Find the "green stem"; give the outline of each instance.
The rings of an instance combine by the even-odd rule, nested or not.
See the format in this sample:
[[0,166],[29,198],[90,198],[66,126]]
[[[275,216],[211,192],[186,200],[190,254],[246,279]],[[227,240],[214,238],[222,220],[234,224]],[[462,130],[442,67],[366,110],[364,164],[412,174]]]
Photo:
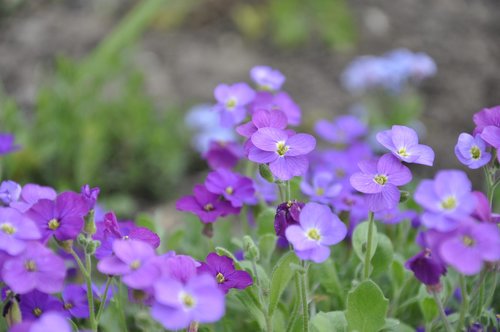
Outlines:
[[462,302],[461,306],[459,319],[457,327],[457,331],[462,331],[462,327],[464,326],[466,315],[468,311],[469,304],[469,300],[466,286],[467,287],[465,278],[461,273],[459,276],[459,281],[462,298]]
[[116,302],[117,310],[119,314],[122,326],[122,331],[124,332],[128,332],[128,329],[124,311],[122,307],[122,299],[124,298],[123,294],[123,290],[122,281],[118,282],[118,293],[119,291],[118,297]]
[[102,297],[96,317],[96,321],[98,325],[99,324],[100,318],[104,308],[106,304],[109,288],[113,279],[113,277],[112,276],[108,276],[108,278],[106,282],[104,293]]
[[498,276],[500,273],[498,270],[494,269],[493,271],[494,275],[494,279],[492,287],[492,289],[489,289],[488,292],[489,294],[487,299],[484,305],[487,308],[489,308],[493,300],[494,296],[498,281]]
[[87,288],[87,299],[89,306],[89,319],[92,331],[97,332],[97,326],[95,318],[94,306],[93,297],[92,287],[91,274],[91,266],[89,262],[90,258],[90,255],[86,254],[86,262],[87,268],[83,263],[76,252],[71,248],[71,254],[74,258],[85,280]]
[[369,222],[367,238],[367,243],[365,256],[364,265],[364,269],[363,278],[368,280],[370,273],[371,250],[372,245],[374,217],[374,213],[370,211],[369,216]]
[[307,274],[307,268],[304,263],[305,262],[301,261],[301,265],[304,267],[304,271],[298,272],[300,276],[300,296],[302,309],[303,321],[303,332],[308,332],[309,330],[309,312],[307,298],[307,284],[306,280]]
[[252,266],[253,272],[255,276],[255,280],[258,290],[258,291],[260,306],[264,315],[266,324],[266,330],[267,332],[271,332],[273,331],[273,327],[272,323],[271,318],[269,315],[268,310],[266,310],[267,307],[264,302],[264,297],[262,289],[262,285],[261,285],[259,276],[258,275],[257,265],[255,259],[252,259]]
[[447,318],[446,314],[444,310],[443,304],[440,298],[439,299],[439,294],[436,292],[432,292],[434,299],[439,309],[439,313],[445,327],[445,330],[448,332],[453,332],[453,331]]

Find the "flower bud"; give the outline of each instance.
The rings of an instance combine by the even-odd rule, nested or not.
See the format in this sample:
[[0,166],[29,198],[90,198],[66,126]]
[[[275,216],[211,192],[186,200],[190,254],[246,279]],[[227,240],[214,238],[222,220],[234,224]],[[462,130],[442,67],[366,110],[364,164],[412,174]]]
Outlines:
[[259,260],[260,258],[260,252],[258,248],[253,240],[250,236],[247,235],[243,237],[243,247],[245,258],[249,260]]
[[259,174],[267,181],[271,183],[275,182],[274,181],[274,178],[267,164],[259,164]]

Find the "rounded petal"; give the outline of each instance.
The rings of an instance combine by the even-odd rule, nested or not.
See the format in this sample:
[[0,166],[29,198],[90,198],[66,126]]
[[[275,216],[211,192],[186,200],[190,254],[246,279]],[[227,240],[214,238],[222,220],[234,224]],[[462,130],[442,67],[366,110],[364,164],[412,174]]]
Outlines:
[[258,149],[271,152],[277,152],[277,142],[286,142],[288,138],[287,133],[283,130],[275,128],[265,127],[266,128],[261,128],[256,131],[251,137],[252,142]]
[[315,149],[316,143],[316,139],[312,135],[306,134],[297,134],[288,138],[286,142],[290,149],[286,152],[286,156],[296,156],[308,154],[310,152]]
[[358,173],[354,173],[350,178],[350,183],[354,189],[360,192],[370,194],[381,193],[383,186],[374,181],[374,174]]

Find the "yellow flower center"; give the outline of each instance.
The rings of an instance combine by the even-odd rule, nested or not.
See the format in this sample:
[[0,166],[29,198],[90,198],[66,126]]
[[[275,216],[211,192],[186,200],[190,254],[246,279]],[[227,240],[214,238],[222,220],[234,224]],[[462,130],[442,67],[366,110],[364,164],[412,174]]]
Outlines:
[[13,226],[13,225],[7,222],[0,225],[0,230],[4,232],[5,234],[10,235],[14,234],[16,231],[16,230]]
[[137,259],[131,262],[133,263],[130,264],[130,268],[133,270],[137,270],[141,265],[141,261]]
[[37,271],[37,267],[35,262],[32,260],[27,260],[24,265],[26,270],[29,272],[33,272]]
[[69,303],[65,303],[64,305],[64,309],[68,310],[73,308],[73,304],[68,302]]
[[481,156],[481,151],[478,146],[475,145],[471,147],[470,151],[472,159],[478,160]]
[[220,284],[224,282],[225,282],[225,278],[223,274],[219,272],[218,274],[217,272],[216,279],[219,284]]
[[276,152],[277,152],[279,156],[284,156],[289,149],[289,146],[286,145],[284,141],[280,141],[276,143]]
[[374,181],[378,184],[381,185],[385,185],[387,182],[388,181],[388,177],[385,175],[379,174],[374,177]]
[[49,229],[53,230],[57,230],[60,226],[60,222],[56,219],[51,219],[48,223],[48,225]]
[[446,198],[441,202],[441,207],[446,210],[451,210],[455,208],[457,204],[456,199],[454,196],[450,196]]
[[312,240],[317,241],[321,239],[321,236],[319,232],[316,228],[312,228],[308,230],[306,234],[308,238]]
[[210,203],[208,203],[202,208],[206,211],[209,212],[214,210],[214,206]]
[[323,196],[325,192],[325,189],[320,187],[315,190],[315,194],[318,196]]
[[227,100],[226,104],[226,108],[231,110],[235,108],[237,104],[237,100],[234,98],[229,98],[231,99]]
[[184,294],[181,294],[181,300],[184,305],[188,308],[193,308],[196,303],[195,299],[190,295],[186,293],[182,293]]
[[462,240],[465,245],[465,246],[470,247],[474,246],[475,245],[475,241],[472,237],[465,235],[462,239]]
[[404,157],[408,157],[410,155],[407,152],[406,147],[404,147],[400,148],[397,152],[400,156]]
[[37,308],[33,309],[33,313],[36,317],[40,317],[42,313],[42,310],[40,308],[36,307]]
[[225,191],[228,195],[231,195],[234,191],[234,189],[230,186],[226,188]]

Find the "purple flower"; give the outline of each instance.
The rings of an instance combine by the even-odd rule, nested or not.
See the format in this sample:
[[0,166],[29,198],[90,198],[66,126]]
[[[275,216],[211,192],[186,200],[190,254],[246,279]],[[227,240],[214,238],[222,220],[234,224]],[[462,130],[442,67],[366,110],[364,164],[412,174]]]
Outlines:
[[409,210],[401,211],[397,206],[393,208],[385,210],[381,210],[375,213],[375,219],[382,222],[386,224],[396,224],[401,222],[404,220],[412,220],[418,217],[418,215],[414,210]]
[[122,276],[122,282],[131,288],[138,289],[145,289],[152,286],[160,274],[155,262],[156,255],[153,247],[147,243],[137,240],[115,240],[113,243],[113,250],[114,256],[106,257],[99,261],[97,268],[101,273],[109,275],[118,275]]
[[11,259],[7,259],[3,264],[2,273],[3,280],[15,293],[24,294],[36,289],[45,293],[55,293],[62,290],[66,273],[66,267],[63,259],[56,255],[49,249],[37,242],[30,242],[23,253]]
[[268,127],[280,129],[284,130],[287,126],[287,117],[282,111],[278,110],[272,110],[260,109],[255,111],[252,115],[252,121],[246,123],[241,125],[236,128],[237,133],[244,137],[249,138],[255,133],[258,129]]
[[500,127],[492,126],[488,126],[486,127],[485,127],[480,135],[481,138],[487,143],[498,150],[500,147]]
[[31,207],[27,214],[38,226],[42,233],[42,240],[45,241],[54,235],[57,240],[61,241],[75,239],[82,229],[84,224],[84,216],[89,212],[87,201],[79,194],[72,192],[65,192],[58,195],[55,200],[41,199]]
[[459,135],[458,141],[455,147],[455,154],[461,163],[467,166],[472,169],[476,169],[481,167],[488,163],[491,158],[491,154],[486,151],[486,144],[480,136],[479,134],[474,137],[467,133],[463,133]]
[[20,185],[19,184],[15,182],[10,180],[2,181],[0,185],[0,202],[7,206],[8,206],[13,202],[15,202],[19,200],[21,193],[22,189]]
[[220,169],[213,172],[209,173],[205,182],[205,186],[211,193],[221,195],[228,201],[230,202],[233,207],[238,208],[242,207],[245,204],[256,204],[255,191],[252,179],[226,169]]
[[159,281],[155,284],[155,297],[156,301],[152,307],[151,312],[152,317],[163,325],[167,329],[175,330],[186,328],[193,321],[201,323],[212,323],[217,321],[222,318],[225,312],[225,307],[224,294],[219,288],[214,278],[207,274],[202,274],[191,278],[185,285],[176,280],[166,278]]
[[440,260],[435,258],[430,249],[426,248],[426,249],[422,251],[408,260],[405,265],[406,269],[412,270],[416,278],[424,284],[431,286],[439,285],[441,276],[446,274],[446,267]]
[[199,184],[194,187],[194,195],[190,196],[185,196],[179,199],[176,203],[177,210],[190,212],[197,215],[203,223],[213,223],[219,218],[231,214],[238,214],[240,209],[239,208],[235,208],[228,202],[219,199],[219,195],[209,192],[204,185]]
[[300,108],[287,93],[283,92],[273,93],[265,91],[261,91],[256,94],[255,98],[251,104],[250,107],[253,113],[259,110],[271,110],[269,111],[279,110],[283,112],[286,116],[289,125],[296,126],[300,124],[301,120],[301,112]]
[[66,285],[66,286],[62,293],[62,298],[64,303],[63,308],[69,312],[73,317],[78,318],[89,318],[89,309],[88,304],[86,287],[83,285],[74,284]]
[[469,215],[473,212],[476,206],[476,201],[475,197],[471,192],[471,183],[467,176],[463,171],[455,170],[442,170],[437,173],[434,180],[423,180],[417,188],[414,197],[415,201],[422,206],[425,210],[421,217],[421,221],[426,227],[443,231],[448,231],[454,229],[460,220]]
[[472,217],[473,217],[480,221],[485,222],[500,223],[500,214],[492,213],[490,205],[488,199],[484,193],[478,191],[474,191],[473,193],[475,197],[477,202],[475,211],[473,212]]
[[161,277],[178,281],[182,283],[182,284],[186,284],[191,278],[197,274],[197,269],[201,264],[192,258],[192,257],[184,255],[177,255],[174,253],[167,253],[156,260],[157,265],[161,271]]
[[269,182],[262,177],[259,172],[257,172],[254,178],[254,188],[255,186],[257,196],[262,200],[269,204],[277,199],[277,187],[275,183],[273,183]]
[[64,312],[63,305],[59,299],[51,295],[46,294],[35,290],[27,294],[23,294],[20,298],[20,305],[19,305],[22,315],[23,321],[31,321],[39,319],[43,314],[50,311],[54,311],[62,313]]
[[232,85],[222,84],[217,86],[214,92],[214,96],[218,103],[213,109],[220,113],[222,125],[229,127],[242,122],[246,115],[246,105],[250,103],[255,97],[255,92],[247,83],[237,83]]
[[46,199],[53,200],[56,198],[57,194],[53,188],[49,187],[40,186],[36,184],[27,184],[23,186],[21,193],[21,200],[11,203],[10,206],[20,211],[21,212],[25,212],[30,209],[33,205],[41,199]]
[[300,214],[300,223],[296,225],[292,225],[287,228],[285,233],[288,241],[293,245],[295,252],[300,259],[305,260],[311,260],[317,263],[324,262],[330,255],[330,246],[338,243],[344,239],[347,233],[347,229],[337,216],[333,214],[328,206],[315,203],[307,203],[302,210]]
[[3,155],[14,152],[20,149],[20,146],[14,144],[15,137],[11,134],[5,133],[0,133],[0,155]]
[[260,89],[265,90],[280,90],[286,79],[284,75],[278,70],[272,68],[268,66],[254,66],[250,71],[250,75],[253,81],[257,84]]
[[321,203],[326,204],[330,203],[332,199],[340,193],[342,189],[342,185],[335,181],[333,174],[326,172],[315,172],[312,178],[312,183],[310,184],[304,180],[301,183],[300,187],[303,193],[310,196],[311,201],[315,201]]
[[315,148],[316,142],[313,136],[306,134],[297,134],[290,137],[286,131],[274,128],[261,128],[252,135],[251,139],[255,147],[250,150],[248,158],[252,161],[259,163],[269,163],[270,169],[274,176],[281,180],[288,180],[295,176],[303,175],[306,171],[308,166],[308,158],[305,156]]
[[474,113],[473,120],[476,125],[473,134],[481,134],[486,127],[491,126],[496,127],[500,127],[500,105],[489,108],[483,108],[480,112]]
[[238,162],[243,156],[243,150],[239,143],[233,142],[214,142],[214,141],[210,143],[209,148],[207,152],[203,154],[203,158],[208,161],[207,162],[211,169],[225,168],[230,169],[236,166]]
[[206,263],[201,263],[201,266],[197,268],[198,274],[206,273],[210,274],[216,281],[219,287],[224,293],[228,293],[229,289],[233,288],[240,289],[244,289],[252,285],[253,281],[251,275],[245,271],[235,269],[233,260],[231,258],[224,256],[220,256],[215,253],[210,253],[206,258]]
[[90,210],[94,209],[96,203],[100,192],[100,188],[96,187],[92,188],[87,184],[81,187],[81,195],[87,203],[88,205],[88,209]]
[[325,140],[334,144],[345,145],[357,140],[367,134],[367,126],[356,117],[351,115],[338,116],[332,123],[326,120],[321,120],[316,123],[315,130],[318,135]]
[[416,131],[406,126],[393,125],[391,130],[386,130],[378,133],[376,136],[378,142],[391,151],[392,154],[402,161],[409,163],[415,163],[429,166],[433,166],[434,156],[434,151],[429,146],[418,144],[418,137]]
[[305,205],[305,203],[294,200],[293,201],[285,202],[278,205],[275,217],[274,224],[275,231],[278,238],[277,244],[283,248],[288,246],[288,242],[286,238],[285,233],[286,229],[291,225],[298,224],[300,215],[302,209]]
[[42,315],[37,321],[29,322],[23,322],[19,324],[14,325],[8,332],[45,332],[49,331],[66,332],[73,332],[69,322],[64,316],[59,313],[54,311],[50,311]]
[[381,156],[378,162],[372,161],[363,161],[357,164],[362,171],[351,175],[350,182],[354,189],[366,194],[366,202],[369,210],[376,212],[381,210],[394,208],[398,205],[400,197],[400,192],[397,186],[404,185],[411,181],[412,176],[410,170],[391,154]]
[[450,232],[444,240],[439,244],[439,253],[442,259],[461,273],[467,275],[473,275],[479,273],[483,265],[483,262],[494,262],[500,260],[500,233],[497,225],[489,223],[479,223],[472,220],[463,220],[455,231]]
[[34,222],[16,210],[11,208],[6,208],[0,207],[0,250],[3,250],[11,255],[16,255],[21,253],[26,247],[27,241],[33,240],[37,240],[41,238],[40,232]]

